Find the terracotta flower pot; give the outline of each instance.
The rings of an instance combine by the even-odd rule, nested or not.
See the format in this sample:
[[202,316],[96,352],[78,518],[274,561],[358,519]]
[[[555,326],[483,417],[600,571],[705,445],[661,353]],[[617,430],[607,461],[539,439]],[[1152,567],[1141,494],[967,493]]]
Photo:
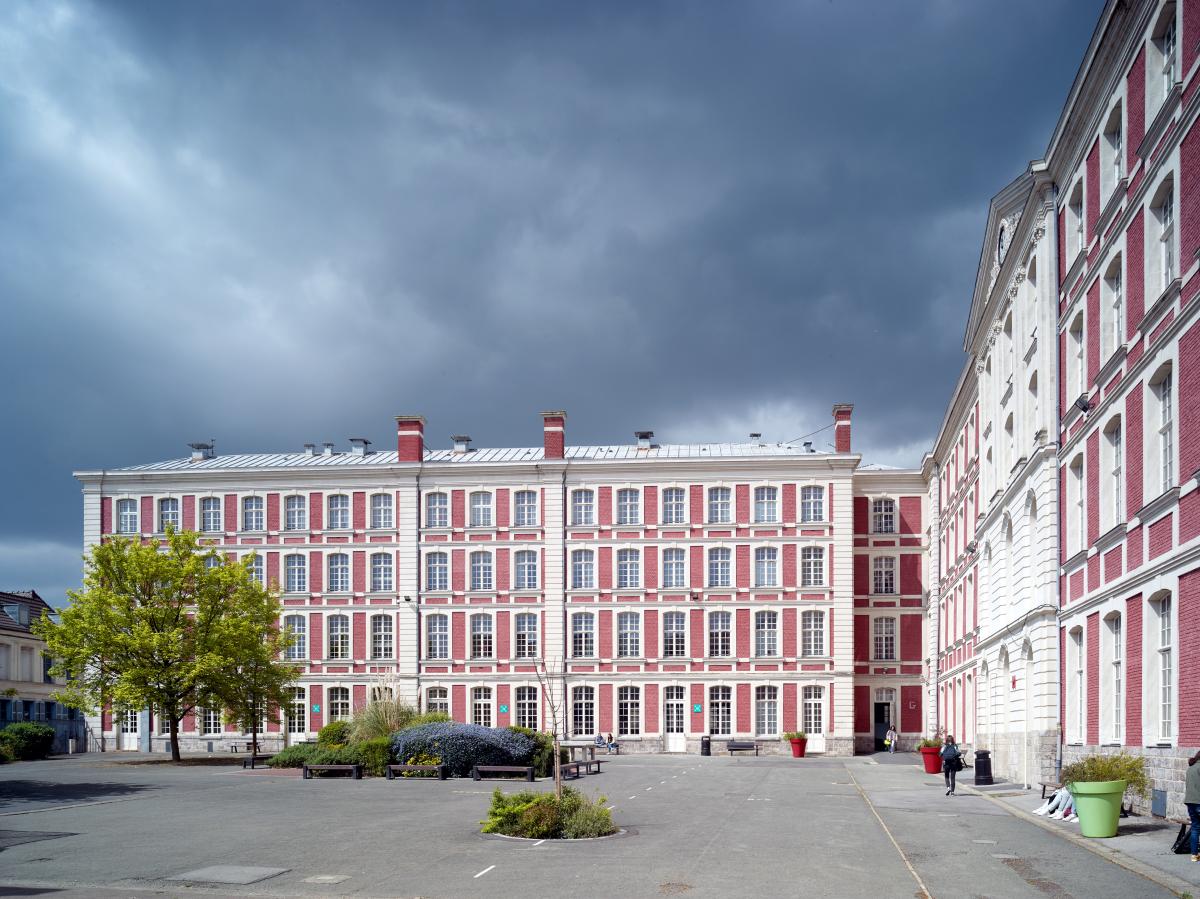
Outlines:
[[793,757],[797,758],[801,758],[805,757],[805,754],[807,739],[790,739],[791,748]]
[[941,772],[942,764],[939,747],[921,747],[920,750],[924,765],[925,772],[931,774],[936,774]]

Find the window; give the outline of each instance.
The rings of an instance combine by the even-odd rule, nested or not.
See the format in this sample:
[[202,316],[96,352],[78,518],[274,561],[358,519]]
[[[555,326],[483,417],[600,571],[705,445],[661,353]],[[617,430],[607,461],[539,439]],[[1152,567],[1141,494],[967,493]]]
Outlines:
[[1158,691],[1157,704],[1158,720],[1157,739],[1164,742],[1170,742],[1174,736],[1174,669],[1172,603],[1171,597],[1167,595],[1152,603],[1153,611],[1157,619],[1156,647],[1158,659],[1157,682]]
[[638,490],[626,488],[617,491],[617,524],[622,525],[632,525],[639,524],[641,520],[640,511],[640,494]]
[[493,622],[490,615],[481,613],[470,616],[470,629],[471,639],[470,656],[474,659],[484,659],[493,657]]
[[732,650],[732,641],[731,637],[732,623],[732,613],[725,611],[710,612],[709,619],[709,634],[708,653],[710,657],[730,657]]
[[579,590],[587,590],[594,589],[595,585],[594,554],[592,550],[574,550],[571,555],[572,565],[572,589]]
[[221,522],[222,516],[220,499],[215,497],[206,497],[201,499],[201,532],[219,532],[221,528]]
[[708,522],[713,523],[732,523],[731,502],[731,489],[726,487],[713,487],[708,490]]
[[682,524],[686,522],[686,492],[683,488],[671,487],[663,490],[663,524]]
[[1173,373],[1171,366],[1167,365],[1161,368],[1151,383],[1154,411],[1153,425],[1155,433],[1154,438],[1157,457],[1152,468],[1158,476],[1160,494],[1173,487],[1175,481],[1174,444],[1174,418]]
[[815,587],[824,585],[824,549],[820,547],[804,547],[801,551],[801,586],[806,587]]
[[823,502],[824,496],[823,488],[816,486],[806,486],[801,489],[801,522],[815,522],[824,520]]
[[426,697],[426,711],[432,713],[450,714],[449,694],[447,688],[441,687],[432,687],[427,690]]
[[1176,3],[1166,3],[1151,33],[1152,40],[1147,48],[1146,61],[1147,90],[1146,103],[1146,121],[1150,122],[1156,115],[1160,106],[1166,102],[1179,78],[1178,69]]
[[1101,197],[1110,198],[1121,180],[1124,170],[1124,161],[1122,115],[1122,107],[1118,104],[1110,113],[1100,145],[1101,157]]
[[761,737],[778,736],[778,687],[765,685],[755,687],[755,735]]
[[443,552],[433,552],[426,555],[426,590],[434,592],[448,591],[449,587],[449,574],[448,555]]
[[138,514],[137,501],[133,499],[122,499],[117,501],[117,532],[123,534],[133,534],[138,532]]
[[824,688],[819,686],[805,686],[803,690],[802,709],[802,728],[810,737],[815,734],[820,734],[824,732]]
[[393,561],[390,553],[376,553],[371,555],[371,591],[376,592],[389,592],[393,590]]
[[595,524],[594,511],[594,491],[587,489],[579,489],[572,492],[572,511],[571,524],[578,526],[589,526]]
[[1068,358],[1064,363],[1067,379],[1067,399],[1072,402],[1074,397],[1078,397],[1084,391],[1086,382],[1085,367],[1085,347],[1083,314],[1078,313],[1069,327],[1067,345]]
[[286,707],[286,727],[288,733],[305,733],[307,729],[307,706],[305,688],[291,687],[288,690],[288,699]]
[[772,587],[778,585],[778,568],[777,561],[778,549],[771,547],[758,547],[755,551],[755,587]]
[[590,613],[577,613],[572,616],[572,657],[586,658],[595,656],[594,629],[594,615]]
[[1158,231],[1161,280],[1159,286],[1159,290],[1165,290],[1176,277],[1174,202],[1173,193],[1168,189],[1163,193],[1162,198],[1153,212],[1157,221]]
[[879,534],[891,534],[896,533],[895,502],[891,499],[875,499],[873,503],[873,532]]
[[255,496],[248,496],[243,498],[242,505],[242,531],[265,531],[264,503],[263,498]]
[[519,659],[528,659],[537,657],[538,647],[538,621],[536,613],[518,613],[515,618],[515,657]]
[[530,550],[521,550],[514,553],[515,590],[536,590],[538,586],[538,575],[537,552]]
[[306,559],[303,555],[293,554],[285,557],[285,593],[301,593],[307,591],[307,570]]
[[371,513],[370,528],[376,530],[393,529],[393,497],[388,494],[378,493],[372,495],[370,503]]
[[663,653],[663,658],[682,657],[686,656],[686,617],[684,612],[665,612],[662,617]]
[[349,618],[344,615],[335,615],[327,617],[328,637],[328,659],[350,659],[350,627]]
[[387,615],[376,615],[371,618],[371,659],[389,659],[393,657],[393,622],[391,617]]
[[1084,189],[1082,179],[1075,184],[1068,204],[1066,220],[1067,234],[1067,247],[1068,259],[1063,264],[1068,267],[1077,255],[1085,249],[1084,218]]
[[1105,428],[1102,445],[1102,451],[1104,456],[1103,469],[1107,476],[1101,485],[1102,501],[1101,531],[1105,532],[1124,521],[1123,498],[1123,443],[1121,421],[1120,417],[1114,417]]
[[254,553],[249,556],[249,569],[252,579],[261,586],[266,586],[265,579],[265,571],[264,558],[261,554]]
[[634,589],[640,587],[640,551],[635,549],[622,549],[617,551],[617,587],[627,589]]
[[759,523],[772,523],[778,521],[777,487],[756,487],[754,495],[754,522]]
[[349,720],[351,714],[350,697],[350,691],[348,687],[330,687],[328,693],[328,709],[330,721]]
[[174,498],[164,498],[159,501],[159,532],[164,533],[169,529],[178,530],[180,526],[179,500]]
[[348,554],[342,553],[334,553],[329,556],[328,567],[328,583],[327,588],[330,593],[350,592],[350,567]]
[[1123,285],[1122,274],[1122,261],[1120,255],[1113,260],[1102,282],[1101,334],[1101,356],[1105,360],[1123,346],[1125,334]]
[[301,615],[288,615],[284,621],[285,629],[291,636],[285,652],[286,660],[300,660],[305,658],[307,654],[307,623],[305,617]]
[[349,529],[351,525],[350,504],[350,497],[343,494],[335,494],[328,497],[328,512],[327,529],[334,530],[342,530]]
[[577,737],[590,736],[596,733],[595,722],[595,692],[593,687],[587,686],[577,686],[572,688],[572,734]]
[[709,587],[729,587],[731,583],[731,550],[727,548],[714,548],[709,550]]
[[622,612],[617,615],[618,638],[617,653],[618,657],[635,658],[641,656],[640,631],[640,616],[635,612]]
[[618,687],[618,736],[640,735],[640,687]]
[[429,493],[426,498],[426,518],[425,527],[430,528],[445,528],[449,526],[449,507],[448,498],[445,493]]
[[821,656],[825,655],[824,615],[822,611],[807,610],[802,613],[801,619],[802,635],[802,656]]
[[896,620],[890,617],[874,618],[873,627],[874,652],[873,658],[879,660],[896,660]]
[[1067,725],[1069,742],[1078,744],[1084,742],[1085,728],[1085,674],[1083,650],[1083,629],[1077,627],[1068,632],[1067,649],[1067,668],[1068,676],[1066,706],[1068,718]]
[[220,709],[206,706],[200,710],[199,718],[201,723],[201,729],[200,731],[202,735],[212,735],[219,734],[223,731],[222,714]]
[[732,731],[732,688],[725,686],[714,686],[709,688],[709,730],[712,735],[730,735]]
[[490,552],[484,551],[477,551],[470,554],[470,591],[489,591],[493,589],[493,579],[492,556]]
[[754,617],[754,635],[755,655],[761,657],[778,656],[778,613],[773,611],[757,611]]
[[1083,458],[1081,453],[1070,464],[1068,471],[1067,494],[1068,514],[1067,527],[1069,539],[1068,544],[1072,552],[1078,552],[1085,547],[1086,531],[1085,492]]
[[428,659],[437,660],[444,660],[450,658],[449,647],[449,623],[448,616],[444,614],[433,614],[426,617],[426,654]]
[[538,729],[538,710],[537,687],[524,686],[515,688],[515,722],[516,726],[535,730]]
[[663,551],[662,577],[662,587],[667,588],[681,588],[686,587],[686,559],[685,550],[678,548],[670,548]]
[[477,491],[470,494],[470,517],[469,522],[471,527],[492,527],[492,497],[490,493],[485,491]]
[[299,495],[292,495],[285,498],[285,530],[307,530],[307,512],[306,497]]
[[519,527],[531,527],[536,525],[538,520],[537,511],[537,494],[529,489],[516,492],[514,499],[514,526]]
[[1123,730],[1123,643],[1122,620],[1120,614],[1111,614],[1105,620],[1105,653],[1108,663],[1100,698],[1107,706],[1106,737],[1108,742],[1121,744]]
[[873,559],[873,594],[890,595],[896,593],[896,579],[895,575],[896,561],[894,557],[888,556],[880,556]]

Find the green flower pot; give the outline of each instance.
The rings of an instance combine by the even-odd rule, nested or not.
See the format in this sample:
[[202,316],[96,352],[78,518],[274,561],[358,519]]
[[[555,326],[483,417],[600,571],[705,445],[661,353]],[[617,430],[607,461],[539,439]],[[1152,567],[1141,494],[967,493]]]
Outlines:
[[1079,818],[1081,835],[1090,838],[1111,838],[1117,834],[1120,813],[1124,794],[1127,784],[1125,780],[1100,782],[1082,782],[1070,784],[1069,788],[1074,798],[1075,811]]

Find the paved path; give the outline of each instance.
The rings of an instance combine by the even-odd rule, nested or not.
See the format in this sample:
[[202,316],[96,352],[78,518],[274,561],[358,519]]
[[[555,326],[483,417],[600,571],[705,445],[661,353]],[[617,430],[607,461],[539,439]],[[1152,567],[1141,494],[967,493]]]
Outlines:
[[[60,896],[189,895],[504,897],[727,896],[912,897],[925,888],[934,897],[1160,897],[1174,894],[977,796],[945,797],[938,781],[901,760],[763,758],[627,756],[612,759],[603,775],[579,781],[585,791],[603,791],[626,834],[603,841],[534,844],[478,835],[492,786],[467,781],[301,780],[295,777],[218,768],[125,765],[95,756],[0,767],[0,896],[19,885],[77,891]],[[284,874],[246,886],[177,888],[167,878],[217,864],[287,868]]]

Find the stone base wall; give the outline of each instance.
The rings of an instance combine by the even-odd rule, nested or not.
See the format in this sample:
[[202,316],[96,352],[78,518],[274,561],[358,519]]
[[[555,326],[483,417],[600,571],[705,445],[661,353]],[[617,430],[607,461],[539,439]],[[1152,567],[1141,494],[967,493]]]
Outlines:
[[[1025,777],[1024,758],[1024,747],[1026,736],[1024,731],[987,734],[979,734],[977,744],[973,749],[990,749],[993,777],[1015,783],[1022,783]],[[1050,782],[1057,780],[1057,732],[1049,731],[1029,734],[1031,757],[1029,769],[1029,776],[1033,786],[1042,781]]]
[[[1183,802],[1188,758],[1195,752],[1197,748],[1092,746],[1069,745],[1063,747],[1063,764],[1065,765],[1092,754],[1112,754],[1123,752],[1143,756],[1146,761],[1146,768],[1153,790],[1166,791],[1166,817],[1186,820],[1188,814]],[[1147,815],[1151,813],[1151,798],[1142,799],[1128,794],[1127,800],[1131,802],[1136,813]]]

